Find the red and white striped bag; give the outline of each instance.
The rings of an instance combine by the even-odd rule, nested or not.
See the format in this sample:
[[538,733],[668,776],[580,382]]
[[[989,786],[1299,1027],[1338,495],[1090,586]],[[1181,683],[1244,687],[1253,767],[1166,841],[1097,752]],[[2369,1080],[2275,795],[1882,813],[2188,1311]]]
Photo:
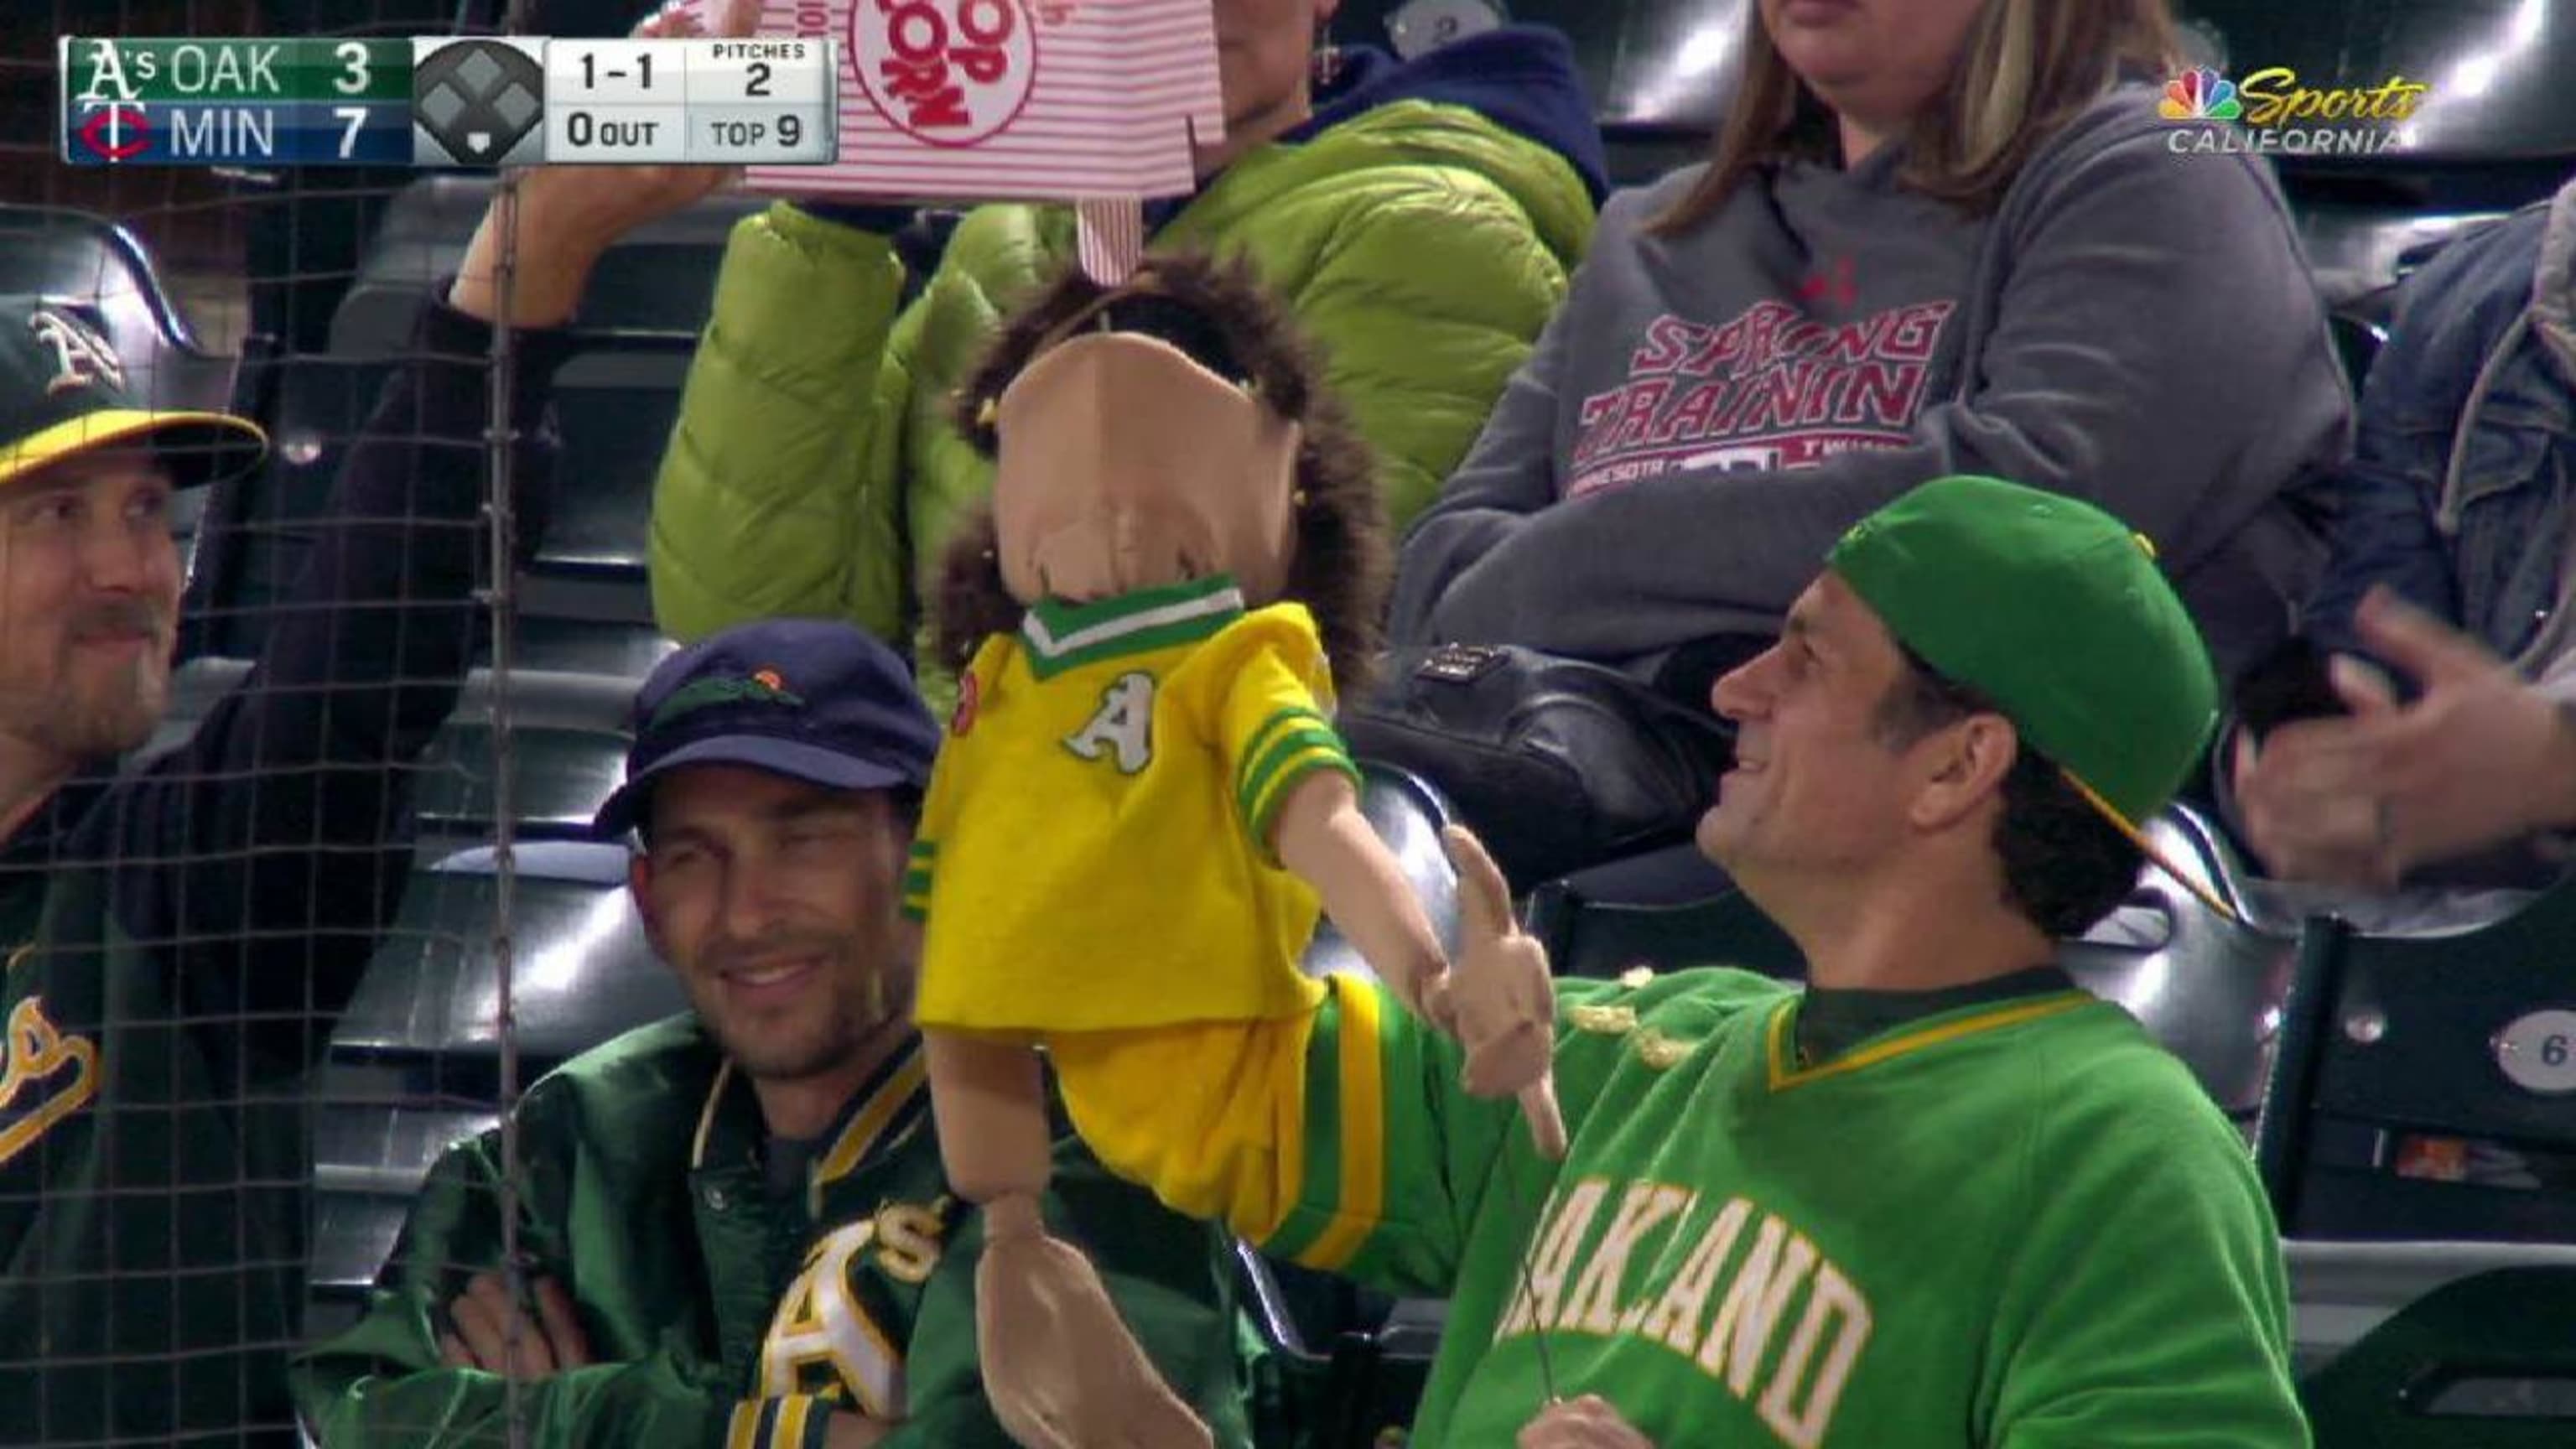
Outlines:
[[948,202],[1007,200],[1078,203],[1082,264],[1095,279],[1112,283],[1130,272],[1143,248],[1141,200],[1186,194],[1194,188],[1193,142],[1222,136],[1223,121],[1212,0],[765,0],[756,34],[817,36],[840,41],[839,161],[827,166],[754,166],[745,173],[751,189],[806,196],[866,196]]

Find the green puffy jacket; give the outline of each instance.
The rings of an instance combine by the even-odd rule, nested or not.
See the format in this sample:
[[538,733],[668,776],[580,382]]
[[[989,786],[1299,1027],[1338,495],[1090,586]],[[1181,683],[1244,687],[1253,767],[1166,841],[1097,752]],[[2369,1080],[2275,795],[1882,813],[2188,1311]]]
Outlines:
[[[960,512],[987,494],[991,469],[952,428],[947,407],[1006,310],[1070,261],[1074,236],[1069,210],[987,205],[962,221],[926,290],[898,315],[904,272],[888,239],[779,205],[740,224],[732,237],[653,503],[650,563],[657,622],[683,641],[750,619],[786,615],[849,618],[883,637],[905,642],[921,621],[917,580],[931,575]],[[1327,352],[1329,378],[1378,455],[1391,524],[1400,528],[1432,500],[1563,295],[1594,220],[1591,192],[1564,155],[1462,106],[1407,98],[1373,107],[1298,144],[1271,144],[1240,157],[1154,235],[1153,247],[1246,255]]]

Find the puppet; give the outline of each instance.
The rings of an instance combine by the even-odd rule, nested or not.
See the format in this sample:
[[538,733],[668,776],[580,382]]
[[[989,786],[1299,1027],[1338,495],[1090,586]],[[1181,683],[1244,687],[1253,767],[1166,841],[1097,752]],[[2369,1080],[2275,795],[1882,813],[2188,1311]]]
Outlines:
[[[1078,1249],[1049,1235],[1038,1209],[1052,1169],[1039,1046],[1068,1032],[1150,1032],[1191,1023],[1272,1020],[1312,1009],[1323,989],[1296,969],[1321,909],[1404,1002],[1439,1019],[1444,953],[1398,865],[1357,808],[1357,772],[1330,722],[1335,685],[1355,686],[1374,643],[1388,554],[1365,449],[1346,428],[1284,316],[1241,267],[1157,257],[1112,289],[1069,275],[1013,321],[959,399],[961,427],[997,462],[993,499],[952,548],[938,606],[939,652],[960,674],[958,700],[915,843],[905,908],[927,922],[919,996],[940,1144],[952,1187],[983,1210],[987,1241],[976,1284],[986,1390],[1007,1430],[1032,1449],[1209,1443],[1208,1431],[1162,1381]],[[1562,1151],[1543,1045],[1517,1086],[1544,1150]]]

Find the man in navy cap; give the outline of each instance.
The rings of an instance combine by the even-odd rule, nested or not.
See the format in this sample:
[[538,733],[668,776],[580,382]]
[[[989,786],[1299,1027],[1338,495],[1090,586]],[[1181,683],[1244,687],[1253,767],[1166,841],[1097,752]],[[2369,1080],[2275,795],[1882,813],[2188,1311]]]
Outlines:
[[[913,823],[940,734],[898,655],[853,625],[788,619],[718,633],[663,662],[638,694],[626,780],[598,814],[602,831],[636,838],[629,882],[651,941],[683,983],[694,1010],[581,1055],[529,1090],[517,1112],[523,1298],[514,1298],[503,1264],[500,1131],[461,1143],[436,1166],[366,1319],[300,1365],[298,1393],[322,1443],[379,1446],[463,1443],[504,1418],[509,1375],[534,1444],[1010,1446],[984,1399],[976,1366],[973,1281],[981,1224],[944,1183],[909,999],[917,937],[897,914]],[[1050,1220],[1089,1248],[1160,1371],[1227,1445],[1249,1444],[1226,1240],[1110,1177],[1061,1129]]]

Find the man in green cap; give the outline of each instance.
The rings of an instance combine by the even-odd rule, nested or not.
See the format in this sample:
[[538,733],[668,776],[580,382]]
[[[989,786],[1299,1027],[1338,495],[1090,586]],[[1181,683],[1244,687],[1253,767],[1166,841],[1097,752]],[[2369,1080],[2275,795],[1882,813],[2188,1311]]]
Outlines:
[[1222,1216],[1269,1251],[1405,1293],[1448,1297],[1449,1323],[1416,1424],[1416,1443],[1549,1449],[1726,1446],[2038,1449],[2194,1442],[2283,1449],[2308,1443],[2289,1369],[2286,1287],[2275,1232],[2242,1141],[2184,1069],[2117,1006],[2089,998],[2054,964],[2056,938],[2085,929],[2127,895],[2141,866],[2135,823],[2163,807],[2202,751],[2216,708],[2205,648],[2141,539],[2090,505],[1985,478],[1926,483],[1849,531],[1794,609],[1778,644],[1715,685],[1714,704],[1739,727],[1737,763],[1698,832],[1701,845],[1805,950],[1806,988],[1727,968],[1558,983],[1552,1059],[1571,1143],[1561,1162],[1537,1155],[1508,1105],[1463,1090],[1462,1067],[1507,1092],[1490,1067],[1546,1028],[1545,956],[1514,924],[1502,878],[1470,836],[1452,832],[1464,908],[1459,956],[1432,1009],[1456,1039],[1413,1020],[1379,986],[1342,976],[1310,1017],[1056,1061],[1077,1124],[1105,1162],[1186,1210]]

